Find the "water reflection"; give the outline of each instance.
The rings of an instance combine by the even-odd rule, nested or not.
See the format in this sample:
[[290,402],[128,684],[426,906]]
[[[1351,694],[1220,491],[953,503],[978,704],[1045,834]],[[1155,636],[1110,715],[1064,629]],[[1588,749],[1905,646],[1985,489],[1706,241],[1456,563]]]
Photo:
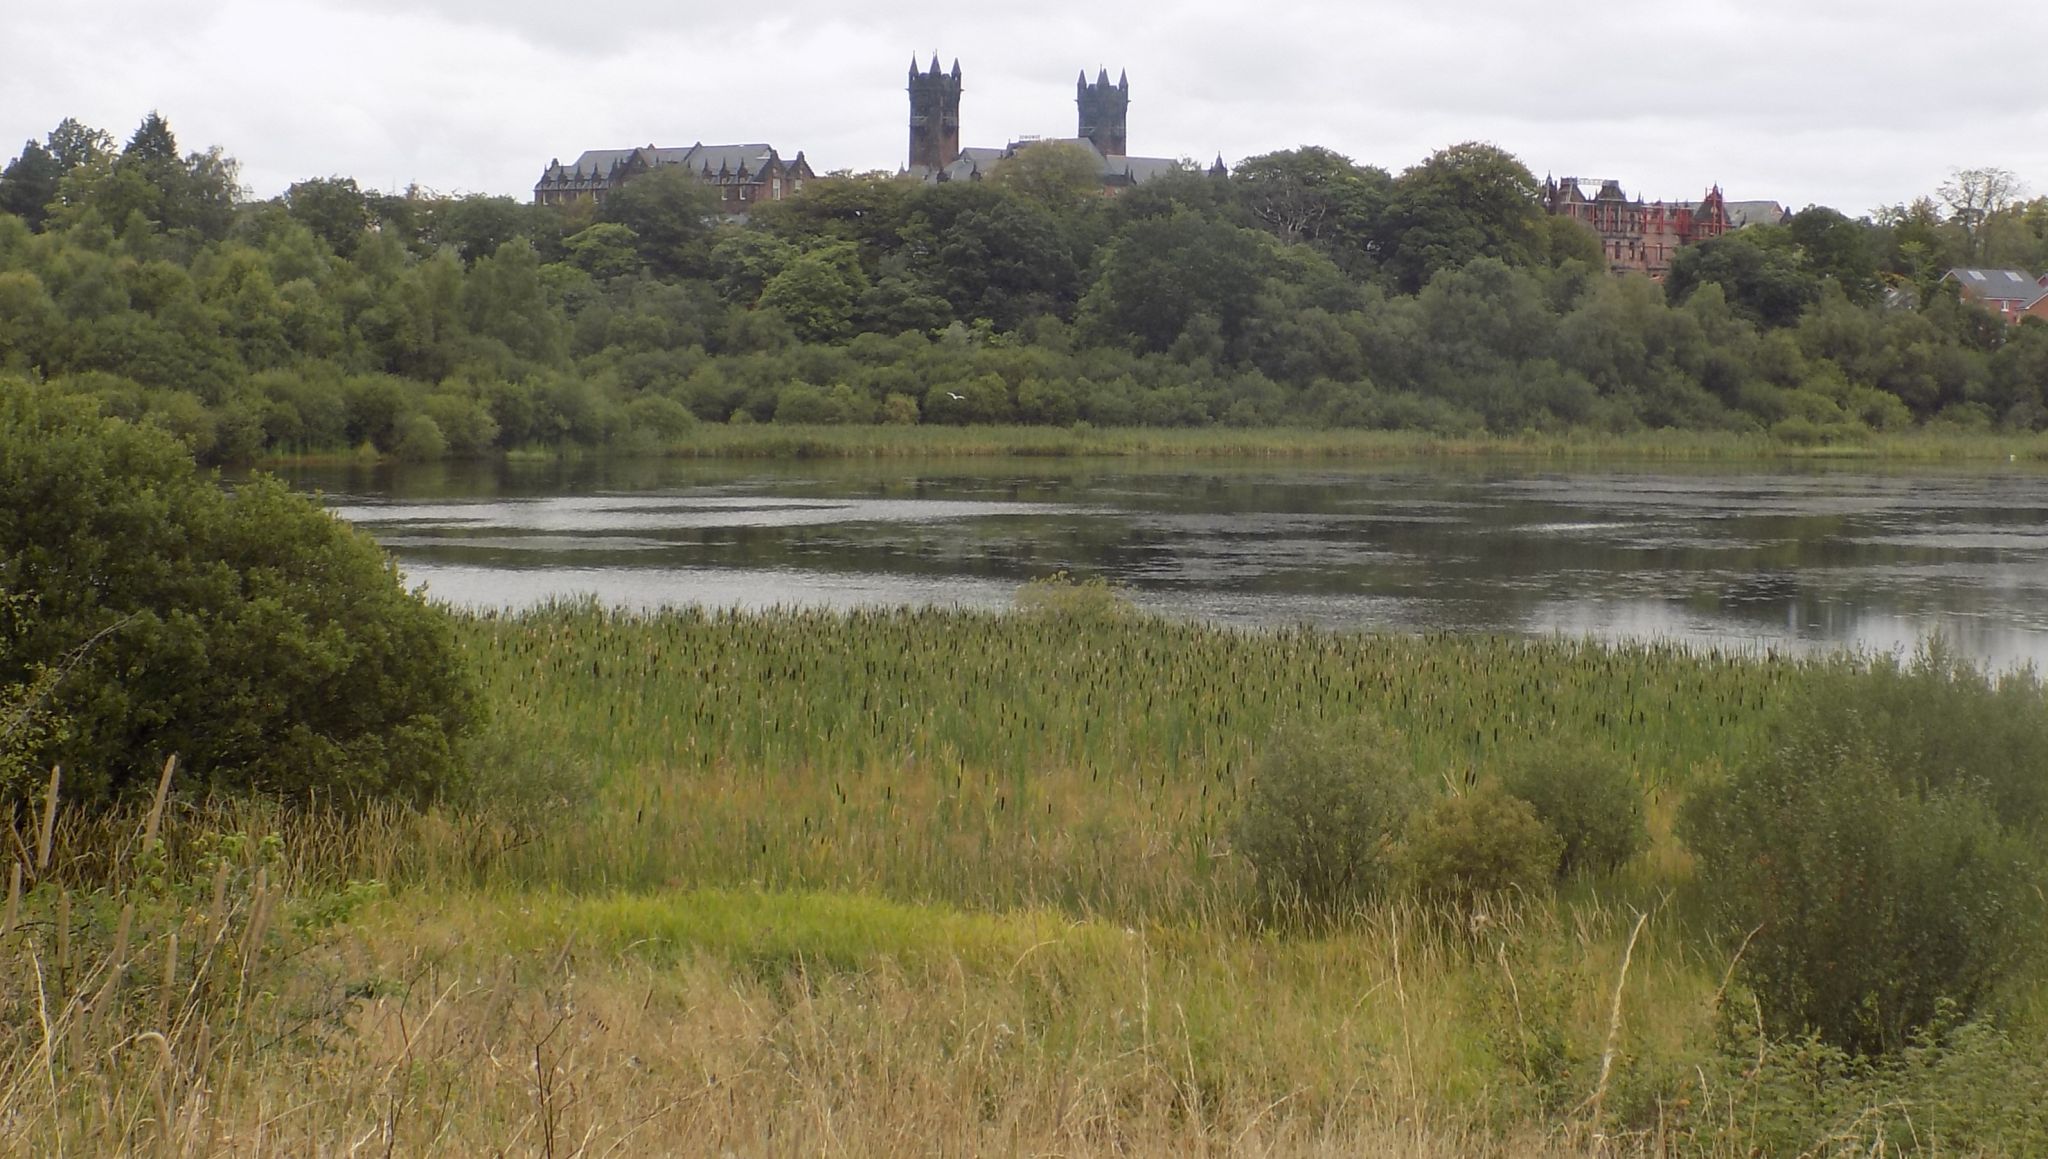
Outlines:
[[717,606],[939,604],[1002,606],[1022,581],[1062,569],[1126,583],[1143,606],[1169,614],[1251,625],[1294,622],[1403,631],[1466,630],[1679,641],[1726,650],[1903,649],[1938,630],[1967,654],[1996,667],[2048,662],[2048,475],[2015,469],[1943,474],[1643,469],[1569,472],[1489,463],[1420,463],[1359,469],[981,460],[961,463],[780,465],[629,462],[299,472],[294,477],[395,550],[408,574],[440,598],[468,606],[520,606],[568,594],[634,607],[693,602]]

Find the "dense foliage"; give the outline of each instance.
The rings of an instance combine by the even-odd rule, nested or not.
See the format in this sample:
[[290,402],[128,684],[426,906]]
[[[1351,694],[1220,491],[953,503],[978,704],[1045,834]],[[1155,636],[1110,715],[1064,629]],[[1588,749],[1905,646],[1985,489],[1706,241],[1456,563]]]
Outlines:
[[1905,665],[1890,661],[1818,674],[1787,707],[1774,742],[1725,781],[1693,794],[1682,813],[1684,835],[1699,857],[1701,882],[1732,939],[1746,941],[1737,969],[1754,993],[1765,1028],[1773,1034],[1808,1034],[1856,1052],[1896,1051],[1943,1017],[1979,1015],[1992,1005],[2000,986],[2031,956],[2042,914],[2041,785],[2048,772],[2048,700],[2032,672],[1992,680],[1935,651]]
[[640,177],[598,209],[535,207],[499,197],[368,193],[347,177],[309,178],[268,202],[237,200],[234,163],[217,150],[181,155],[169,126],[153,114],[127,144],[68,120],[0,173],[0,366],[101,398],[110,412],[163,425],[207,462],[359,446],[410,459],[566,444],[653,447],[702,422],[1361,426],[1461,432],[1668,427],[1761,430],[1806,443],[1925,423],[2036,429],[2048,425],[2048,327],[2011,328],[1959,301],[1940,275],[1955,264],[2048,267],[2048,199],[2022,203],[1974,184],[1858,221],[1819,207],[1685,251],[1666,285],[1601,273],[1598,240],[1574,222],[1543,216],[1529,171],[1501,149],[1467,143],[1394,175],[1313,146],[1247,159],[1230,178],[1178,173],[1109,199],[1081,187],[1048,144],[986,182],[924,186],[874,175],[829,177],[739,223],[715,219],[704,189],[679,172]]
[[303,797],[432,796],[459,773],[461,737],[474,725],[477,701],[445,615],[405,588],[376,544],[273,480],[258,478],[227,493],[175,440],[157,430],[95,415],[91,403],[16,379],[0,378],[0,704],[13,708],[0,735],[0,802],[19,801],[60,761],[71,800],[99,800],[154,786],[156,766],[176,754],[187,771],[181,783]]
[[1503,786],[1510,795],[1529,803],[1536,816],[1560,838],[1561,848],[1553,867],[1559,876],[1568,878],[1584,872],[1603,873],[1615,870],[1648,845],[1648,834],[1643,815],[1643,790],[1623,759],[1612,751],[1584,743],[1552,742],[1517,755],[1503,777]]
[[1231,820],[1232,843],[1256,869],[1271,901],[1316,917],[1358,908],[1378,898],[1398,866],[1399,840],[1417,796],[1413,772],[1399,737],[1363,727],[1343,732],[1293,726],[1278,731],[1264,750],[1242,810]]
[[1482,904],[1497,899],[1524,899],[1541,894],[1554,878],[1563,842],[1525,800],[1507,794],[1491,781],[1464,792],[1444,795],[1412,819],[1404,836],[1401,857],[1404,879],[1417,896],[1463,914],[1483,913]]

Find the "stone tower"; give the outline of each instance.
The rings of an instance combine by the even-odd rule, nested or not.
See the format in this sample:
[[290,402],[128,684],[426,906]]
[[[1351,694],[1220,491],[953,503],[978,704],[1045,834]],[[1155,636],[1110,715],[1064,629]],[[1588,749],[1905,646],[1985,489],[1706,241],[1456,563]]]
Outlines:
[[921,73],[913,58],[909,73],[910,120],[909,125],[909,168],[934,173],[950,164],[960,155],[960,105],[962,90],[962,73],[957,59],[949,75],[942,72],[938,58],[934,55],[928,72]]
[[1077,83],[1077,102],[1079,113],[1079,137],[1088,138],[1104,156],[1126,156],[1129,91],[1127,75],[1121,75],[1113,86],[1103,68],[1096,82],[1090,83],[1082,72]]

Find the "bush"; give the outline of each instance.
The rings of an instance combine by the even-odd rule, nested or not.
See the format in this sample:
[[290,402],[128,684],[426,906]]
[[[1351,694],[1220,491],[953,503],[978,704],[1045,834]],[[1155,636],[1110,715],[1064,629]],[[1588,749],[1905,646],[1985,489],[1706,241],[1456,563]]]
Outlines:
[[1077,581],[1068,573],[1063,571],[1023,585],[1013,598],[1014,607],[1020,614],[1069,623],[1117,623],[1138,617],[1138,609],[1124,592],[1099,576]]
[[1560,745],[1545,746],[1513,762],[1502,779],[1506,793],[1529,804],[1537,818],[1557,835],[1562,845],[1555,872],[1562,878],[1585,872],[1612,872],[1644,848],[1648,838],[1644,820],[1642,789],[1627,765],[1610,752],[1590,745]]
[[1401,739],[1393,733],[1364,727],[1349,735],[1296,727],[1278,730],[1257,762],[1254,782],[1230,829],[1233,846],[1254,866],[1269,902],[1319,917],[1331,916],[1377,897],[1389,883],[1396,839],[1406,820],[1412,795],[1412,769],[1399,755]]
[[1557,871],[1561,839],[1542,822],[1528,802],[1510,795],[1490,782],[1472,790],[1443,797],[1428,809],[1416,814],[1407,831],[1400,857],[1404,878],[1418,897],[1466,911],[1487,897],[1541,890],[1549,885]]
[[[2048,1052],[2034,1035],[2015,1040],[1987,1023],[1973,1022],[1920,1034],[1899,1052],[1879,1058],[1855,1055],[1811,1037],[1788,1040],[1759,1039],[1753,1027],[1738,1017],[1730,1020],[1723,1049],[1701,1073],[1733,1096],[1727,1109],[1709,1109],[1689,1132],[1700,1153],[1766,1155],[1873,1155],[1890,1154],[2035,1156],[2048,1154]],[[1898,1145],[1907,1138],[1918,1141],[1910,1149]]]
[[2048,820],[2048,692],[2031,669],[1992,677],[1965,663],[1937,638],[1905,663],[1887,655],[1862,666],[1843,662],[1818,675],[1806,697],[1788,710],[1818,744],[1837,745],[1865,740],[1878,749],[1901,784],[1937,788],[1960,787],[1981,791],[2004,823],[2028,828]]
[[[226,493],[168,434],[98,416],[89,400],[60,398],[27,382],[0,380],[0,657],[0,691],[29,688],[53,674],[35,737],[13,729],[0,737],[15,766],[39,770],[63,762],[67,798],[91,801],[149,787],[168,754],[213,788],[289,795],[429,797],[458,777],[464,738],[477,721],[476,698],[444,615],[404,589],[394,568],[373,542],[273,480],[259,478]],[[18,799],[19,784],[0,788]]]
[[435,461],[444,457],[449,449],[446,439],[436,421],[423,412],[412,412],[399,419],[397,438],[391,452],[399,461],[415,463]]
[[1862,708],[1823,694],[1800,705],[1770,752],[1740,769],[1728,782],[1696,792],[1681,814],[1681,831],[1698,856],[1701,882],[1731,939],[1748,939],[1738,963],[1739,977],[1753,990],[1770,1034],[1816,1034],[1824,1041],[1861,1054],[1898,1050],[1947,1003],[1965,1018],[1982,1008],[2031,947],[2041,896],[2028,842],[2003,823],[1979,786],[1960,780],[1934,785],[1914,775],[1913,763],[1882,743],[1884,727]]

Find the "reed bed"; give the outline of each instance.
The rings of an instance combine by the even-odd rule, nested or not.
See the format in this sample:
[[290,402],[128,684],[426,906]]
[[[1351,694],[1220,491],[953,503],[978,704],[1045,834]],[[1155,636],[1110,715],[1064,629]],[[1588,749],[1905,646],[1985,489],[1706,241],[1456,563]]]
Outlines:
[[[645,614],[564,606],[470,621],[465,637],[499,707],[496,785],[553,786],[554,822],[491,867],[492,880],[566,888],[644,888],[682,882],[867,890],[973,906],[1057,905],[1077,914],[1150,919],[1239,911],[1246,877],[1223,838],[1259,748],[1280,724],[1375,720],[1399,733],[1420,778],[1463,784],[1532,745],[1568,738],[1608,746],[1631,762],[1661,802],[1746,750],[1774,699],[1803,669],[1790,659],[1507,637],[1357,635],[1304,628],[1250,632],[1131,616],[1014,615],[935,610],[742,614],[681,610]],[[609,820],[598,826],[563,823],[573,813]]]
[[[674,458],[741,459],[912,459],[958,457],[1131,457],[1265,460],[1388,460],[1423,458],[1531,457],[1548,459],[1729,462],[1854,459],[1904,463],[1965,462],[2048,463],[2048,435],[1932,430],[1873,434],[1855,441],[1815,445],[1778,441],[1763,433],[1660,431],[1444,435],[1425,432],[1271,428],[1118,428],[1018,426],[794,426],[778,424],[703,424],[651,453]],[[511,459],[580,458],[604,452],[569,446],[541,446],[507,453]],[[344,450],[282,457],[275,461],[312,465],[362,461],[360,452]]]
[[[2047,1138],[2048,1073],[2040,1051],[1995,1040],[1907,1090],[1821,1071],[1797,1043],[1730,1050],[1729,948],[1704,935],[1686,903],[1687,859],[1668,831],[1677,799],[1760,742],[1770,708],[1816,670],[1814,661],[1515,638],[1366,636],[1304,629],[1246,632],[1140,618],[1116,605],[1052,601],[1012,615],[941,611],[621,614],[582,604],[464,620],[460,632],[494,711],[471,794],[425,812],[183,800],[172,769],[152,803],[95,814],[62,807],[61,781],[13,822],[0,956],[0,1154],[900,1154],[905,1153],[1671,1156],[2000,1153],[1968,1142],[1970,1124],[1998,1123],[2002,1138]],[[1618,877],[1469,913],[1392,900],[1309,931],[1261,925],[1226,829],[1262,741],[1280,724],[1370,718],[1394,730],[1419,776],[1463,783],[1526,747],[1562,738],[1611,747],[1652,787],[1653,848]]]

